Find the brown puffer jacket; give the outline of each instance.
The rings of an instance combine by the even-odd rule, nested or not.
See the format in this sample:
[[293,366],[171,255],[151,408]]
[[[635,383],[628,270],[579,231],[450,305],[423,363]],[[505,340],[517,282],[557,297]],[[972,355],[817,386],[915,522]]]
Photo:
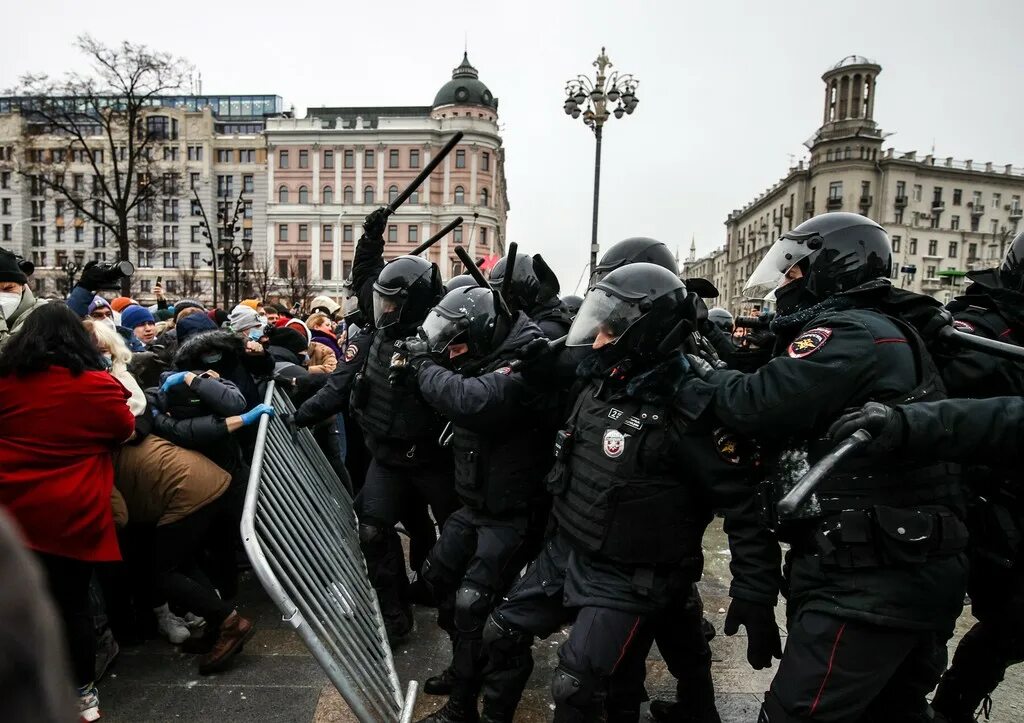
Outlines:
[[336,370],[337,366],[337,358],[332,350],[327,346],[318,342],[312,342],[309,347],[310,359],[308,369],[309,373],[324,373],[328,374]]
[[115,484],[124,499],[130,521],[134,523],[165,525],[179,520],[219,498],[226,490],[230,481],[229,474],[200,453],[177,446],[160,437],[151,434],[136,446],[125,445],[114,453]]

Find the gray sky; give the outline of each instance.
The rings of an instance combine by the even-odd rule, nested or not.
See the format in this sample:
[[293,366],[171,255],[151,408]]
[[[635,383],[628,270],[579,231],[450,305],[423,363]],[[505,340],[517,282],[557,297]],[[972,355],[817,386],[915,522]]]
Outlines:
[[159,5],[113,0],[91,3],[35,0],[7,5],[0,54],[0,88],[10,87],[23,70],[59,72],[82,62],[71,44],[76,33],[86,31],[109,44],[126,38],[189,58],[202,72],[205,93],[270,93],[282,95],[301,114],[312,105],[427,105],[461,59],[464,37],[468,37],[469,57],[500,102],[510,200],[509,235],[525,252],[542,252],[560,274],[564,292],[573,289],[586,260],[590,233],[594,144],[590,130],[562,113],[564,80],[591,67],[603,43],[617,68],[641,79],[635,115],[610,121],[605,131],[599,237],[603,246],[632,235],[651,235],[686,254],[693,236],[701,254],[724,243],[724,217],[781,177],[821,121],[823,69],[849,53],[862,54],[881,63],[875,116],[895,148],[958,158],[1024,165],[1019,37],[1024,23],[1024,4],[1016,0],[827,3],[815,2],[610,2],[606,0],[460,4],[428,2],[218,3],[183,0]]

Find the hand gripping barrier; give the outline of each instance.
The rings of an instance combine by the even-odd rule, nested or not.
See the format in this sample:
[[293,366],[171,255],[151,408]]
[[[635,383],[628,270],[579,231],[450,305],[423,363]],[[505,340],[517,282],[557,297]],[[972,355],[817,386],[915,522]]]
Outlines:
[[307,429],[293,436],[280,415],[295,412],[292,402],[269,383],[265,402],[273,405],[278,417],[261,417],[240,529],[246,552],[263,587],[281,611],[285,621],[292,625],[360,722],[408,723],[411,719],[417,684],[413,680],[403,698],[376,598],[358,542],[357,525],[352,500]]

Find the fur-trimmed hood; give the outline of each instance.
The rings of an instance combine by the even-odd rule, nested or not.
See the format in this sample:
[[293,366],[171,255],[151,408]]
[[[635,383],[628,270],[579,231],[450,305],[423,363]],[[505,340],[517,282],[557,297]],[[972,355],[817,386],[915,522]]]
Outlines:
[[[178,369],[189,370],[199,368],[206,369],[209,365],[202,361],[201,357],[216,352],[220,352],[225,360],[230,357],[232,363],[238,360],[244,352],[244,343],[242,339],[230,332],[221,330],[203,332],[193,336],[178,348],[174,358],[174,366]],[[224,365],[223,361],[217,365]]]

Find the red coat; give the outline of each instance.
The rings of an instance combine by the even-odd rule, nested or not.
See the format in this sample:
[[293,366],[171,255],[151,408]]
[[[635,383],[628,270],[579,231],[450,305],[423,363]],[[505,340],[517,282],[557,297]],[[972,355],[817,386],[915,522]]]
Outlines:
[[74,378],[66,368],[53,366],[46,371],[24,377],[0,377],[0,500],[19,524],[29,547],[41,552],[89,561],[120,560],[111,507],[113,476],[111,451],[131,435],[135,420],[125,401],[130,395],[120,383],[106,372],[86,372]]

